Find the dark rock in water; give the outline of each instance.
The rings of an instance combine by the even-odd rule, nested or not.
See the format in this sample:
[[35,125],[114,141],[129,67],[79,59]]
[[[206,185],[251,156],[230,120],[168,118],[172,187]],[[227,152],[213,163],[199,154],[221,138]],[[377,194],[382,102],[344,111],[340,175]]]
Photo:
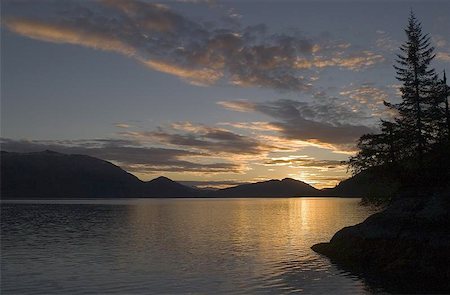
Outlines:
[[361,223],[357,225],[344,228],[336,233],[329,243],[322,243],[312,246],[312,250],[327,256],[338,265],[376,280],[388,291],[407,293],[421,293],[450,292],[450,201],[448,197],[441,196],[424,198],[402,198],[396,200],[382,212],[374,214]]

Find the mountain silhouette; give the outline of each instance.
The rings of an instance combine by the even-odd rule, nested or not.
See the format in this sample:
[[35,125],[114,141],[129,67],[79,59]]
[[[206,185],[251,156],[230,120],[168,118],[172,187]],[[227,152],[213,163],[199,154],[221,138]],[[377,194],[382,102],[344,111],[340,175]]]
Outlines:
[[2,199],[27,198],[110,198],[147,197],[151,198],[182,197],[282,197],[305,196],[342,196],[361,197],[367,190],[367,184],[373,180],[362,173],[342,182],[333,189],[319,190],[304,182],[289,178],[238,185],[233,187],[215,190],[203,190],[184,185],[162,176],[146,182],[141,180],[110,162],[86,155],[70,154],[65,154],[47,150],[48,151],[28,153],[1,152],[1,195]]
[[157,197],[177,197],[175,196],[184,197],[197,197],[201,192],[197,189],[186,186],[172,180],[166,177],[161,176],[150,181],[143,183],[144,189],[146,196]]
[[163,177],[158,178],[148,182],[144,182],[110,162],[84,155],[70,155],[49,151],[30,153],[15,153],[2,151],[1,156],[1,198],[69,198],[78,197],[97,198],[120,197],[187,197],[196,195],[196,190],[180,184]]
[[364,196],[368,193],[370,189],[371,183],[374,178],[365,171],[362,172],[342,181],[337,185],[333,188],[329,188],[323,189],[324,195],[334,196],[338,196],[359,197]]
[[303,182],[289,178],[286,178],[282,180],[272,180],[254,183],[238,185],[238,186],[222,189],[209,193],[213,196],[218,197],[281,197],[304,196],[317,196],[321,195],[321,191]]
[[395,173],[382,169],[382,167],[372,167],[342,181],[336,186],[332,188],[323,189],[323,194],[329,196],[363,197],[374,196],[387,196],[392,195],[392,192],[399,188]]

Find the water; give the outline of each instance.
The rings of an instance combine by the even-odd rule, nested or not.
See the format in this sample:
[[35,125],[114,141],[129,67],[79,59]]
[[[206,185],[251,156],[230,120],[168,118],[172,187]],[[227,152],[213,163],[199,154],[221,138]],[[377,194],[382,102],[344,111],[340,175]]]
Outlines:
[[361,279],[336,267],[326,258],[312,251],[310,245],[329,240],[339,228],[360,222],[374,211],[358,205],[360,199],[318,198],[288,198],[284,199],[161,199],[40,201],[2,202],[1,207],[1,294],[32,293],[38,294],[135,293],[265,293],[364,294],[373,292]]

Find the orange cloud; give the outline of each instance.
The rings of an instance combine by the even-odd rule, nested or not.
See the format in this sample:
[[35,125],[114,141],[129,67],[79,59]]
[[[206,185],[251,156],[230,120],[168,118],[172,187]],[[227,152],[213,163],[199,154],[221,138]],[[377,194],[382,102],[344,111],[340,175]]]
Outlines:
[[[3,22],[8,29],[18,34],[43,41],[79,45],[100,50],[111,51],[133,57],[151,69],[176,76],[192,84],[202,86],[214,84],[222,80],[226,83],[244,87],[261,87],[292,91],[311,91],[313,81],[317,80],[317,73],[310,70],[331,67],[336,67],[354,70],[360,70],[383,61],[383,57],[368,51],[356,51],[347,43],[341,43],[319,39],[315,41],[288,33],[282,34],[270,34],[263,25],[244,27],[240,26],[210,27],[201,22],[190,19],[176,12],[165,5],[133,0],[124,1],[118,0],[86,1],[62,1],[61,6],[65,9],[56,10],[52,2],[25,1],[30,9],[26,12],[10,8],[17,4],[13,2],[8,3]],[[33,5],[40,6],[32,10]]]
[[73,27],[30,20],[17,18],[13,18],[11,19],[6,19],[4,23],[8,29],[16,33],[35,39],[56,43],[65,43],[84,46],[95,49],[116,52],[130,56],[134,55],[136,52],[135,48],[112,36],[93,32],[86,31]]
[[192,84],[202,86],[213,84],[223,76],[223,74],[217,71],[210,69],[206,68],[200,69],[194,69],[184,68],[180,66],[166,62],[159,61],[153,60],[149,60],[145,61],[142,61],[145,65],[155,70],[169,74],[173,75],[186,80]]
[[269,122],[221,122],[223,123],[218,123],[218,125],[230,126],[231,127],[241,129],[245,129],[261,131],[281,131],[283,130],[279,127]]
[[122,123],[118,123],[114,125],[119,128],[126,128],[124,129],[129,128],[132,126],[127,124]]
[[230,110],[242,112],[247,112],[254,111],[255,109],[255,104],[251,102],[243,100],[235,100],[233,101],[221,101],[217,102],[217,104],[226,108]]
[[450,62],[450,52],[444,52],[440,51],[442,52],[437,52],[436,55],[436,59],[441,60],[439,61]]
[[381,62],[385,60],[383,56],[374,53],[370,51],[364,51],[348,56],[344,56],[343,52],[340,52],[331,57],[327,56],[323,56],[317,55],[312,58],[314,59],[301,58],[297,58],[294,63],[294,67],[298,69],[324,68],[327,67],[337,67],[344,68],[352,70],[360,70]]

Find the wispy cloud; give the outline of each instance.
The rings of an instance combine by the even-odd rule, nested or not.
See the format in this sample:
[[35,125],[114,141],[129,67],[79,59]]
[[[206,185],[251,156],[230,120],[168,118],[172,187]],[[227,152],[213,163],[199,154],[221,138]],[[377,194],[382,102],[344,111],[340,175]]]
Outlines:
[[382,50],[389,52],[392,52],[398,49],[401,44],[400,40],[395,40],[388,32],[381,30],[377,30],[376,33],[376,38],[375,42],[376,46]]
[[353,52],[349,54],[345,51],[337,51],[332,53],[328,56],[323,56],[317,55],[310,59],[300,58],[296,60],[294,66],[298,69],[306,69],[317,68],[319,69],[329,67],[335,67],[352,70],[359,71],[384,61],[386,59],[381,55],[377,54],[370,51],[359,51]]
[[201,4],[216,5],[217,3],[217,1],[215,0],[174,0],[177,2],[186,3],[197,4]]
[[171,131],[161,127],[154,131],[145,131],[123,132],[121,134],[137,140],[146,141],[155,144],[171,145],[181,148],[187,148],[214,156],[247,155],[257,156],[268,152],[277,149],[277,147],[268,143],[264,143],[255,138],[239,134],[226,129],[202,125],[197,125],[187,122],[182,123],[177,123],[172,125]]
[[258,121],[256,122],[224,122],[218,123],[218,125],[227,126],[238,129],[244,129],[257,131],[264,132],[268,132],[281,131],[281,128],[280,128],[269,122],[264,122]]
[[340,92],[340,95],[346,96],[352,99],[361,104],[373,106],[376,105],[382,105],[384,101],[388,99],[388,93],[382,89],[374,87],[370,84],[366,83],[358,87],[344,90]]
[[441,35],[435,35],[431,38],[436,45],[436,58],[438,61],[445,62],[450,62],[450,43],[447,38]]
[[334,168],[340,168],[345,167],[345,163],[341,161],[333,160],[319,160],[309,157],[305,156],[303,157],[289,157],[273,158],[266,161],[263,165],[274,166],[280,166],[287,165],[295,167],[307,167],[321,169],[326,169],[326,170]]
[[383,119],[391,119],[396,115],[395,111],[386,107],[383,102],[386,101],[391,102],[397,100],[400,95],[398,85],[378,86],[373,83],[364,83],[359,85],[355,85],[351,84],[342,88],[339,94],[345,99],[343,103],[346,106],[354,112],[363,114],[374,119],[382,118]]
[[269,123],[277,129],[287,139],[298,140],[321,144],[329,148],[349,149],[362,134],[372,132],[371,128],[364,125],[347,123],[354,117],[354,121],[360,121],[359,115],[346,108],[340,107],[334,104],[325,103],[321,104],[314,104],[286,99],[280,99],[275,101],[267,102],[231,101],[219,102],[220,105],[232,110],[244,112],[259,112],[277,120]]
[[249,100],[234,100],[232,101],[221,101],[217,102],[217,104],[222,106],[227,109],[240,112],[245,112],[254,111],[256,107],[256,103],[248,101]]
[[375,87],[372,83],[366,83],[355,87],[352,85],[344,88],[338,93],[343,97],[348,99],[345,103],[352,111],[360,113],[366,113],[371,116],[376,117],[380,117],[386,115],[387,108],[383,104],[384,101],[390,101],[389,97],[389,93],[384,89]]
[[222,77],[222,73],[213,69],[204,68],[198,69],[191,69],[166,62],[158,61],[148,60],[143,62],[144,64],[155,70],[165,73],[169,74],[174,75],[187,81],[194,85],[203,86],[209,85],[214,83]]
[[317,188],[332,187],[347,177],[347,170],[346,166],[342,161],[334,160],[321,160],[306,156],[296,157],[298,156],[290,156],[286,157],[275,157],[268,160],[263,164],[266,166],[277,166],[293,168],[299,171],[298,174],[292,174],[290,176],[299,178],[317,187]]
[[450,51],[448,52],[444,52],[440,51],[442,52],[437,52],[436,56],[436,60],[437,59],[444,62],[450,62]]
[[221,189],[234,186],[240,185],[246,183],[246,182],[239,181],[233,180],[224,180],[222,181],[183,181],[179,182],[181,183],[188,186],[206,189]]
[[264,87],[292,91],[311,91],[312,83],[317,77],[316,71],[324,68],[335,67],[352,70],[360,70],[383,61],[383,57],[367,50],[356,50],[346,42],[307,36],[299,32],[279,33],[271,33],[265,25],[241,26],[237,12],[226,11],[228,19],[233,18],[233,24],[226,22],[213,25],[191,19],[173,10],[166,5],[134,0],[64,1],[52,1],[38,2],[30,1],[4,1],[2,9],[3,17],[2,24],[11,31],[24,36],[48,42],[74,44],[96,49],[116,52],[136,59],[151,69],[179,77],[195,85],[209,85],[222,82],[245,87]]
[[115,124],[115,127],[122,128],[126,129],[131,127],[131,125],[123,123],[119,123]]
[[85,46],[91,48],[101,50],[112,51],[133,57],[136,53],[136,49],[131,45],[123,41],[117,36],[96,31],[90,31],[89,29],[76,26],[69,24],[59,24],[47,23],[44,21],[22,18],[10,17],[6,17],[4,22],[9,30],[18,34],[34,39],[57,43],[65,43]]

